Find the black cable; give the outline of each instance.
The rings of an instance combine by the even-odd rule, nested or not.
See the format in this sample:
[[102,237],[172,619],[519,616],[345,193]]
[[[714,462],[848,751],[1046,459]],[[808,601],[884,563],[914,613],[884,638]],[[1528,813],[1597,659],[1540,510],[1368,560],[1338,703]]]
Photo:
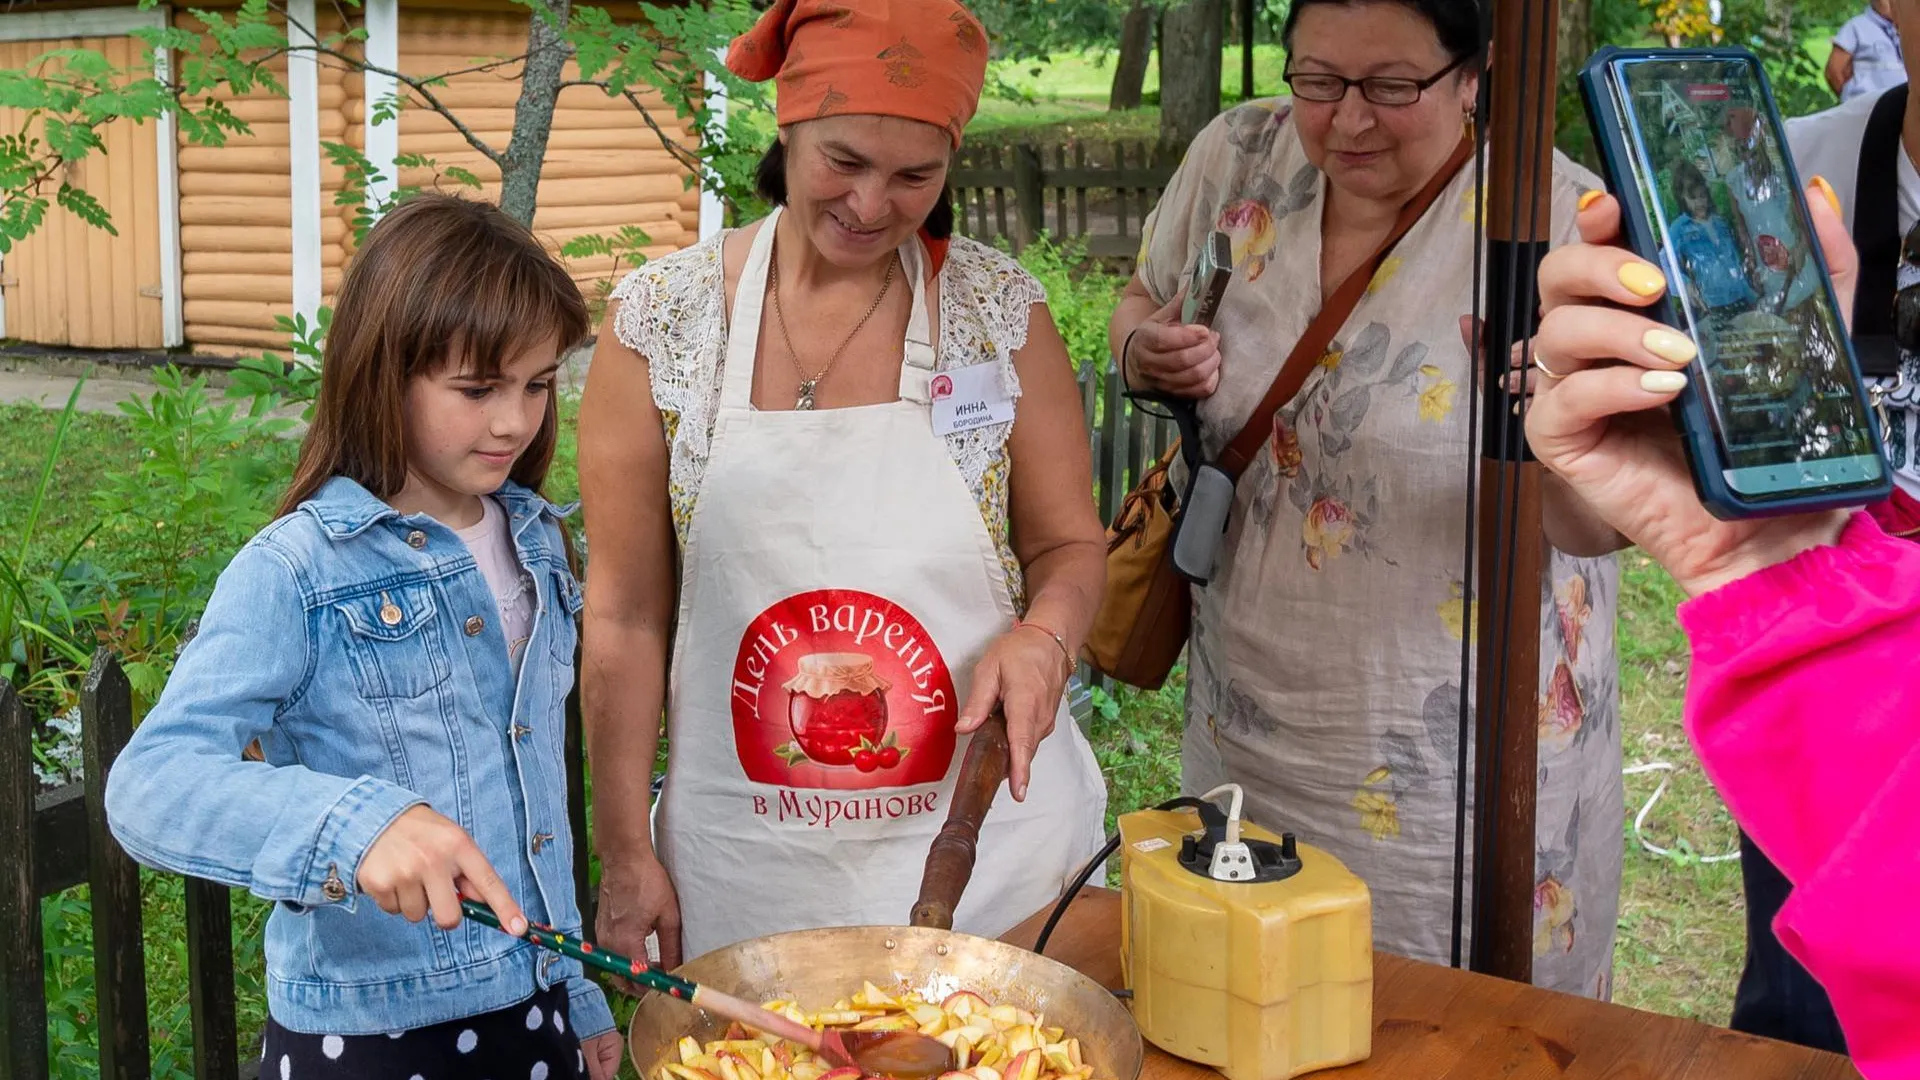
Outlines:
[[[1067,889],[1062,894],[1036,939],[1032,951],[1041,956],[1051,936],[1073,900],[1086,885],[1090,878],[1117,850],[1121,841],[1120,833],[1116,832],[1107,841],[1100,850],[1082,869]],[[1158,810],[1191,809],[1198,810],[1209,804],[1198,798],[1184,796],[1162,802],[1151,809]]]

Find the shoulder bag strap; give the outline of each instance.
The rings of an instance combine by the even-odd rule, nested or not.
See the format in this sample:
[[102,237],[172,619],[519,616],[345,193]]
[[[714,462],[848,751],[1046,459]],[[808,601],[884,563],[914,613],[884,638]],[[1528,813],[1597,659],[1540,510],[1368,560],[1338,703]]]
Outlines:
[[1287,357],[1275,379],[1239,433],[1225,449],[1215,465],[1236,480],[1267,438],[1272,415],[1298,393],[1311,371],[1354,310],[1387,254],[1424,214],[1474,153],[1474,141],[1464,137],[1454,153],[1421,191],[1402,210],[1386,240],[1329,295]]

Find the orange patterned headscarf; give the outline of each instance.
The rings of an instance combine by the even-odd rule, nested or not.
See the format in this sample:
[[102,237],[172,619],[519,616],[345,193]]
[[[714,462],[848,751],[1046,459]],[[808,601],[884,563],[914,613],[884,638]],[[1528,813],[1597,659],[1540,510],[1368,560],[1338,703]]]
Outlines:
[[730,70],[757,83],[778,77],[777,121],[783,125],[835,114],[878,114],[918,120],[947,130],[955,148],[977,107],[988,60],[988,39],[979,21],[956,0],[778,0],[750,30],[733,41],[726,60]]

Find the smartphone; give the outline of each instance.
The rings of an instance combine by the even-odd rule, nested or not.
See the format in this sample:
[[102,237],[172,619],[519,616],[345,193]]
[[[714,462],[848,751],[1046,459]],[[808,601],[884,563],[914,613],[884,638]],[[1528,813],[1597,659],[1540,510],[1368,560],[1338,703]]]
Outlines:
[[1608,46],[1595,53],[1579,80],[1607,185],[1623,206],[1623,238],[1632,250],[1662,268],[1671,288],[1649,314],[1690,336],[1699,350],[1688,387],[1673,404],[1697,491],[1710,512],[1726,520],[1866,505],[1889,497],[1891,482],[1868,397],[1763,68],[1745,49],[1631,49]]
[[1183,306],[1182,323],[1210,327],[1232,276],[1232,260],[1231,237],[1223,231],[1213,231],[1208,236],[1196,258]]

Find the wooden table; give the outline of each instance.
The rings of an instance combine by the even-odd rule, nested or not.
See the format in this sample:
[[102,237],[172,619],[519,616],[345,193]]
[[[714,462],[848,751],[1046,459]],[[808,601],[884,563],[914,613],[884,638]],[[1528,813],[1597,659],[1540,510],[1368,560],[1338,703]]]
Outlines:
[[[1311,1075],[1332,1080],[1512,1080],[1535,1077],[1631,1078],[1692,1080],[1860,1080],[1847,1058],[1677,1019],[1376,952],[1374,968],[1374,1032],[1371,1058],[1359,1064]],[[1121,986],[1119,948],[1120,895],[1115,891],[1089,888],[1075,901],[1049,941],[1047,954],[1113,989]],[[1169,1056],[1149,1044],[1141,1080],[1220,1080],[1215,1070]],[[1046,912],[1005,935],[1008,942],[1031,947]]]

